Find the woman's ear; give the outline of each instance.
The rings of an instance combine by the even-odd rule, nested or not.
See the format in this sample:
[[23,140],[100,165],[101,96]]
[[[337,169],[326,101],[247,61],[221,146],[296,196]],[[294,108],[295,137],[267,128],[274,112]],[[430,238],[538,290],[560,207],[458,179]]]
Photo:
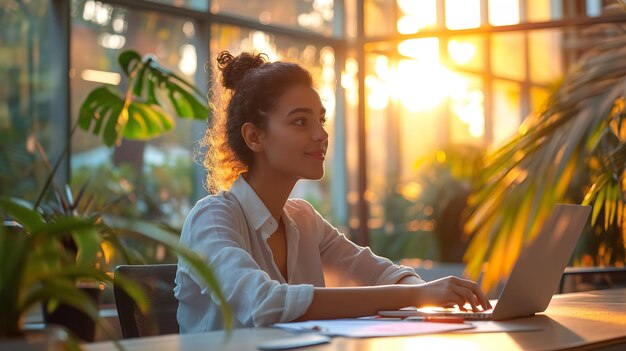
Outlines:
[[241,130],[242,135],[245,142],[250,149],[254,152],[259,152],[263,151],[262,136],[262,131],[257,128],[252,122],[247,122],[242,125]]

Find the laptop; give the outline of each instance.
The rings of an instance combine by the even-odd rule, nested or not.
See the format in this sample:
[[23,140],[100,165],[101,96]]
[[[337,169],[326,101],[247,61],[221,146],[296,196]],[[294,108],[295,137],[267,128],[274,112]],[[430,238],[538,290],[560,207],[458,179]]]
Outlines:
[[510,274],[496,304],[489,310],[474,312],[457,309],[432,308],[413,308],[390,311],[378,311],[379,315],[385,317],[439,316],[449,316],[462,317],[468,320],[501,320],[529,316],[546,309],[558,285],[576,244],[587,222],[591,210],[590,206],[559,204],[554,207],[552,212],[533,242],[523,249]]

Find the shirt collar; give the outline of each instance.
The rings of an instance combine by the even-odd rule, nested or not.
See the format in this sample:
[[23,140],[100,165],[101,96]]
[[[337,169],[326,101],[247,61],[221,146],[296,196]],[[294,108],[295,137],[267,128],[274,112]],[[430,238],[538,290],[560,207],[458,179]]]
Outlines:
[[231,187],[230,192],[235,196],[239,203],[249,224],[257,231],[262,228],[263,229],[262,233],[264,237],[268,236],[277,230],[277,224],[267,208],[258,196],[243,177],[240,174]]

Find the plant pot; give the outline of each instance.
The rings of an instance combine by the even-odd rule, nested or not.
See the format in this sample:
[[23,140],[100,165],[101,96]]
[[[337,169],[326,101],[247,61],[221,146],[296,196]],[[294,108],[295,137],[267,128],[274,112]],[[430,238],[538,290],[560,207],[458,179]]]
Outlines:
[[0,338],[0,351],[13,351],[17,350],[24,351],[49,351],[66,350],[67,348],[69,336],[63,328],[56,326],[49,326],[44,328],[38,327],[26,329],[22,330],[22,336],[13,338],[3,339]]
[[[53,325],[53,324],[65,327],[77,337],[86,342],[93,342],[94,340],[96,327],[96,322],[83,312],[71,306],[60,303],[53,312],[49,313],[45,307],[48,304],[44,304],[43,315],[45,325]],[[99,304],[102,291],[99,287],[93,286],[95,287],[80,287],[98,306]]]

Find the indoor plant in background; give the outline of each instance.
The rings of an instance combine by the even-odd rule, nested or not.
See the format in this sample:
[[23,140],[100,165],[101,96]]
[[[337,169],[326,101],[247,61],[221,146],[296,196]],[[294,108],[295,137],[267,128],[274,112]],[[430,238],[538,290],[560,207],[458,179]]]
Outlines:
[[[78,280],[111,283],[110,272],[96,263],[98,254],[102,254],[104,242],[110,242],[123,250],[118,239],[122,234],[148,239],[158,242],[187,260],[203,277],[209,287],[221,301],[226,325],[230,325],[232,315],[211,270],[196,253],[178,246],[178,237],[153,223],[110,216],[98,211],[79,211],[76,201],[59,200],[62,211],[45,212],[44,196],[48,194],[54,176],[68,148],[54,166],[36,203],[31,205],[20,199],[0,198],[0,211],[4,218],[10,218],[17,224],[0,226],[0,255],[2,275],[0,279],[0,302],[3,312],[0,316],[0,339],[20,335],[23,315],[31,306],[47,301],[47,308],[54,309],[59,302],[76,307],[94,320],[98,320],[98,307],[75,285]],[[199,91],[186,81],[159,65],[152,56],[140,57],[134,50],[120,53],[119,62],[123,71],[128,77],[128,89],[121,94],[108,86],[99,87],[90,93],[81,107],[78,126],[100,136],[107,146],[117,145],[122,138],[145,140],[160,135],[174,126],[174,119],[167,109],[169,104],[180,117],[206,120],[209,110]],[[139,306],[147,306],[140,293],[132,283],[121,280],[129,295],[139,300]],[[68,250],[68,236],[76,248]],[[82,198],[84,191],[80,191],[76,198]],[[62,195],[57,191],[57,200]]]
[[481,177],[478,189],[469,199],[469,217],[465,224],[466,232],[474,235],[465,254],[467,276],[476,279],[484,271],[482,285],[487,291],[508,275],[522,247],[537,234],[555,204],[564,201],[580,202],[593,205],[591,221],[595,231],[593,235],[602,236],[605,246],[598,250],[592,259],[596,265],[624,265],[624,209],[624,202],[626,159],[626,126],[624,122],[626,115],[626,32],[623,26],[617,24],[592,27],[582,33],[594,39],[583,42],[591,45],[567,74],[562,83],[548,100],[542,111],[524,122],[518,135],[485,159],[486,166]]
[[384,213],[384,223],[378,228],[373,229],[371,235],[371,246],[375,252],[391,259],[415,258],[432,260],[443,263],[458,263],[462,261],[462,256],[468,242],[461,237],[461,212],[465,205],[467,196],[473,189],[475,181],[479,173],[481,159],[484,154],[483,149],[470,145],[451,145],[420,158],[413,163],[412,168],[416,173],[411,180],[398,183],[392,182],[386,191],[382,206]]
[[[99,320],[97,304],[75,284],[80,281],[111,284],[113,279],[107,270],[96,264],[104,242],[116,243],[116,235],[122,232],[126,235],[135,235],[157,241],[180,255],[182,259],[188,260],[191,266],[201,275],[215,295],[221,300],[227,322],[230,323],[231,316],[224,298],[211,271],[199,256],[185,248],[179,247],[177,237],[153,224],[139,221],[128,221],[119,218],[110,220],[97,216],[82,216],[60,213],[44,216],[38,208],[33,209],[29,204],[16,199],[2,198],[0,202],[0,213],[13,219],[18,225],[0,225],[0,307],[3,311],[0,315],[0,339],[20,336],[22,332],[22,320],[25,313],[37,304],[46,303],[48,309],[54,309],[60,303],[70,305],[86,314],[95,321]],[[148,308],[141,291],[133,282],[116,277],[116,284],[121,284],[125,291],[136,300],[141,308]],[[76,251],[67,248],[66,241],[68,234],[76,245]]]
[[101,136],[104,143],[111,148],[120,142],[122,138],[133,140],[147,140],[161,135],[175,126],[175,119],[168,109],[173,107],[177,116],[183,118],[190,118],[206,121],[209,116],[209,108],[201,93],[194,85],[162,66],[158,62],[152,55],[148,55],[143,58],[135,51],[125,51],[120,54],[118,60],[123,72],[128,80],[126,91],[118,91],[109,85],[104,85],[91,91],[80,108],[79,125],[82,129]]

